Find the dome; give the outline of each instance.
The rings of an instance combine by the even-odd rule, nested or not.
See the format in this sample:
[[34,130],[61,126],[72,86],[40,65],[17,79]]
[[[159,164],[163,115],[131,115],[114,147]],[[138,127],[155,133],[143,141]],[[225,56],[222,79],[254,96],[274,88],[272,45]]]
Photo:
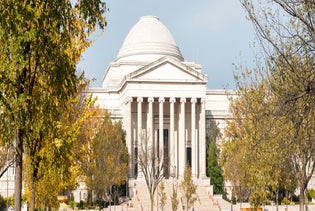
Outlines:
[[177,46],[173,37],[169,31],[161,21],[155,16],[144,16],[132,27],[124,41],[122,47],[121,47],[116,59],[117,62],[122,61],[146,61],[151,62],[155,60],[165,56],[169,56],[178,59],[182,61],[183,58],[179,49]]

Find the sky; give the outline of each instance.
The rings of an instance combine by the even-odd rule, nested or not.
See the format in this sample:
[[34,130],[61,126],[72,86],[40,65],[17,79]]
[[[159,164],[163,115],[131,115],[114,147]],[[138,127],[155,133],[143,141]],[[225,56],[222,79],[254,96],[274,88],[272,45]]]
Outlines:
[[254,57],[255,51],[252,46],[255,40],[255,34],[253,26],[246,18],[246,14],[239,1],[240,0],[199,0],[195,1],[181,0],[106,0],[105,1],[109,10],[105,15],[107,22],[107,26],[103,32],[99,31],[92,37],[94,41],[92,45],[83,55],[79,68],[84,71],[87,78],[96,80],[91,82],[91,87],[101,87],[103,77],[110,62],[115,60],[117,54],[123,42],[129,31],[138,21],[140,17],[148,15],[158,16],[162,22],[169,30],[173,36],[183,56],[185,61],[194,62],[198,63],[202,65],[202,72],[208,76],[208,81],[207,88],[212,89],[234,89],[235,85],[233,75],[235,68],[233,64],[246,66],[250,67],[254,66]]

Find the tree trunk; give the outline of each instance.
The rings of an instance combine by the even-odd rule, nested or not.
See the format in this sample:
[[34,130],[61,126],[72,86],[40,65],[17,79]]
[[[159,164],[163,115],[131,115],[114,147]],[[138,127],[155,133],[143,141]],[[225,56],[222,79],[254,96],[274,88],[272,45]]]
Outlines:
[[300,211],[304,211],[304,200],[305,202],[304,190],[301,190],[304,188],[300,188],[300,198],[299,196],[300,202]]
[[276,194],[276,211],[280,210],[279,209],[279,205],[278,207],[279,203],[279,189],[277,189]]
[[31,183],[31,188],[32,186],[30,196],[30,202],[29,211],[34,211],[35,207],[35,195],[36,189],[35,191],[36,184],[34,176],[33,177]]
[[23,146],[22,133],[21,129],[16,129],[15,134],[15,179],[14,198],[14,210],[17,211],[21,211],[21,201],[22,183],[22,174],[23,154]]
[[301,177],[299,182],[300,184],[300,198],[299,196],[300,202],[300,211],[304,211],[305,209],[305,203],[307,184],[308,184],[306,168],[305,159],[302,159],[302,163],[301,166],[302,164]]
[[306,194],[305,196],[306,188],[304,177],[301,178],[300,193],[300,198],[299,196],[300,202],[300,211],[304,211],[305,209],[305,200]]
[[153,211],[154,203],[154,194],[150,193],[150,199],[151,211]]

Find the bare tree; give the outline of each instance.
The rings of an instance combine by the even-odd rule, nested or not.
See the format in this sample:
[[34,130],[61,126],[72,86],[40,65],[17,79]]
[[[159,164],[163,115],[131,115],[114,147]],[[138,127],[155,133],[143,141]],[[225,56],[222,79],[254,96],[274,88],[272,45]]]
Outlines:
[[145,179],[146,184],[148,192],[149,192],[151,207],[151,211],[153,211],[154,201],[154,197],[155,191],[156,191],[159,184],[160,184],[164,177],[164,165],[163,167],[164,162],[163,153],[159,153],[160,156],[157,156],[158,149],[157,148],[154,144],[151,145],[143,135],[142,138],[142,144],[138,146],[140,149],[138,159],[138,167],[140,168],[140,172],[142,172]]

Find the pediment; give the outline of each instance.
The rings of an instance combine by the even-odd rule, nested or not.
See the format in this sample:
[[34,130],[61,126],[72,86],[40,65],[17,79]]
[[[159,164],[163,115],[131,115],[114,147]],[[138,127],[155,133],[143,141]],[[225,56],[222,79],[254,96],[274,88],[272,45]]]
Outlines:
[[134,81],[146,81],[173,82],[207,82],[207,76],[197,71],[180,61],[165,57],[147,65],[131,73],[126,76],[129,80]]

